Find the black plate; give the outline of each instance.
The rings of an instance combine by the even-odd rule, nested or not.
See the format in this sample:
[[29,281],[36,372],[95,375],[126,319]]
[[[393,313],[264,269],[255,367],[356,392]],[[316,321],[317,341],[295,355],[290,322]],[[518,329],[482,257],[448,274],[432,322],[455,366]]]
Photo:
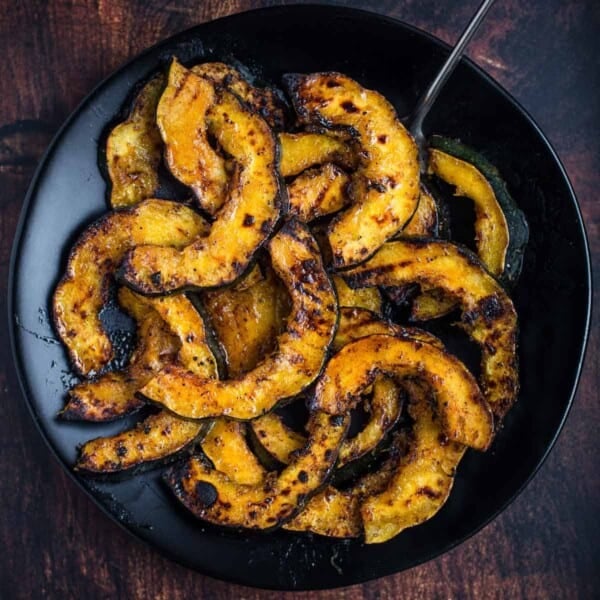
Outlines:
[[[555,440],[571,404],[580,370],[588,331],[590,307],[590,271],[588,251],[580,212],[564,171],[551,147],[531,119],[496,83],[467,61],[456,70],[426,124],[426,131],[456,136],[486,153],[504,175],[513,194],[528,216],[531,234],[522,280],[514,295],[521,322],[520,351],[522,393],[490,452],[482,456],[471,451],[460,468],[450,500],[435,518],[385,544],[368,547],[358,541],[336,541],[278,531],[267,535],[225,532],[196,521],[180,508],[160,481],[160,472],[154,471],[122,482],[92,483],[74,474],[74,478],[116,522],[173,559],[214,577],[265,588],[310,589],[343,586],[394,573],[433,558],[473,534],[507,506],[539,467]],[[66,252],[81,229],[105,211],[105,185],[98,167],[98,140],[135,85],[175,54],[182,60],[236,60],[267,81],[279,82],[282,73],[339,70],[384,93],[403,115],[447,54],[447,47],[437,40],[399,22],[373,14],[338,7],[306,6],[257,10],[208,23],[175,36],[139,56],[96,88],[64,125],[43,159],[25,202],[13,252],[9,307],[14,354],[26,400],[41,432],[69,474],[80,442],[122,428],[122,424],[99,426],[61,422],[55,419],[71,377],[63,349],[58,343],[47,315],[51,293],[65,265]]]

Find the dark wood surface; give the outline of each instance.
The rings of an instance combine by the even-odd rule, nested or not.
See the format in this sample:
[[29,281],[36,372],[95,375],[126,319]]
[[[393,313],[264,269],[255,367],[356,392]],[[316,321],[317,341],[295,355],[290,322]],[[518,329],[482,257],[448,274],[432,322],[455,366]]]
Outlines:
[[[6,321],[6,294],[10,249],[23,199],[36,164],[55,131],[90,89],[122,63],[156,41],[200,22],[255,7],[280,3],[267,0],[102,0],[0,1],[0,71],[3,90],[0,96],[0,283],[1,287],[0,356],[0,598],[211,598],[215,599],[289,597],[222,583],[175,565],[121,531],[68,479],[36,431],[22,397],[12,363]],[[565,428],[552,454],[523,494],[498,518],[475,537],[440,558],[404,573],[362,585],[319,594],[299,593],[296,598],[396,599],[402,598],[593,598],[599,593],[599,484],[596,425],[600,418],[598,358],[600,339],[597,325],[592,331],[579,392]],[[600,266],[599,214],[600,167],[600,4],[595,0],[498,0],[468,54],[522,103],[549,137],[567,169],[585,217],[595,267]],[[338,3],[390,14],[452,42],[477,5],[479,0],[437,0],[359,1]]]

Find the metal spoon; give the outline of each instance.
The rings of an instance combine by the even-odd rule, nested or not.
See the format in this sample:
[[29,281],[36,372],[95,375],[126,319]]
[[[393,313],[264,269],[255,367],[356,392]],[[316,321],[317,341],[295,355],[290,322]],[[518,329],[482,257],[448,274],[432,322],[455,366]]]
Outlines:
[[426,163],[425,151],[426,147],[426,140],[422,130],[423,121],[429,112],[443,87],[454,70],[465,51],[467,45],[479,27],[495,0],[483,0],[478,9],[467,25],[451,53],[428,88],[418,101],[411,114],[402,120],[413,136],[419,149],[419,155],[422,168]]

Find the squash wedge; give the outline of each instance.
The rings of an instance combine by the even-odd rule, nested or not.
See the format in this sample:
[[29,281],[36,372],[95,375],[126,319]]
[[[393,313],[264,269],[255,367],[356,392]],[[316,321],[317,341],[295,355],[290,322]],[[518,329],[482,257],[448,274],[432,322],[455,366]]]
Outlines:
[[[391,380],[380,378],[373,383],[372,398],[366,400],[370,416],[367,424],[357,435],[344,441],[341,446],[337,465],[340,468],[374,450],[384,437],[387,432],[395,425],[399,417],[402,404],[396,384]],[[293,453],[301,448],[307,442],[305,437],[287,426],[279,415],[272,412],[249,422],[256,440],[266,452],[279,462],[288,464]]]
[[380,292],[377,287],[353,289],[348,286],[342,277],[335,275],[332,278],[336,291],[338,299],[338,303],[340,307],[350,307],[363,308],[372,311],[376,313],[380,313],[382,308],[382,301]]
[[[84,444],[81,448],[76,468],[89,473],[107,473],[120,472],[131,469],[135,470],[162,463],[174,455],[187,448],[209,431],[211,424],[188,421],[178,418],[165,410],[147,417],[131,429],[112,436],[94,439]],[[126,298],[131,298],[139,305],[143,306],[160,318],[162,323],[179,341],[179,351],[174,359],[191,371],[201,376],[217,377],[216,363],[208,343],[208,334],[201,316],[187,297],[183,295],[175,295],[164,298],[142,298],[126,288],[121,288],[120,294]],[[152,374],[146,374],[146,382]],[[143,385],[138,382],[138,389]]]
[[480,450],[487,450],[493,438],[493,421],[491,412],[473,376],[457,358],[432,345],[409,339],[403,339],[387,335],[373,335],[348,343],[329,361],[316,387],[313,403],[314,408],[333,414],[338,414],[342,406],[354,405],[359,401],[361,392],[372,385],[378,375],[384,375],[397,380],[408,377],[418,377],[428,383],[434,392],[444,431],[449,439]]
[[199,456],[194,456],[183,465],[173,468],[167,473],[166,480],[177,497],[196,517],[223,526],[266,530],[278,527],[300,510],[309,497],[319,488],[328,476],[336,461],[339,447],[346,433],[349,419],[341,415],[330,415],[321,411],[316,411],[311,414],[307,428],[309,437],[305,446],[294,454],[291,462],[279,473],[271,471],[257,484],[241,484],[207,464]]
[[286,75],[285,80],[296,112],[303,124],[331,128],[347,128],[355,135],[359,148],[359,167],[352,177],[351,194],[353,205],[334,219],[329,229],[329,237],[335,267],[344,268],[363,261],[405,226],[416,209],[419,195],[419,167],[417,147],[409,133],[400,122],[393,107],[381,94],[364,88],[355,81],[339,73],[317,73],[309,75]]
[[293,219],[285,225],[268,244],[273,268],[288,290],[293,306],[284,331],[277,339],[277,350],[245,375],[225,381],[217,381],[201,378],[179,367],[168,366],[142,389],[141,393],[153,401],[186,418],[201,419],[223,415],[233,419],[245,420],[255,418],[272,409],[278,402],[297,395],[315,380],[321,371],[337,325],[337,304],[334,291],[322,264],[318,246],[305,226]]
[[216,419],[210,431],[204,438],[201,444],[202,450],[212,463],[216,470],[226,474],[230,478],[237,483],[253,485],[262,482],[266,474],[265,470],[247,445],[245,437],[246,423],[222,419]]
[[280,215],[282,191],[277,170],[278,156],[278,145],[273,133],[262,118],[249,110],[230,92],[222,90],[207,115],[208,128],[225,152],[233,158],[235,165],[229,187],[229,199],[218,213],[208,235],[177,251],[170,247],[140,246],[128,254],[122,265],[121,275],[129,286],[146,295],[162,294],[186,287],[211,288],[231,283],[245,271],[260,246],[267,241]]
[[349,170],[356,168],[357,160],[354,152],[350,145],[335,137],[323,133],[311,132],[288,133],[282,132],[279,136],[281,151],[280,173],[284,177],[289,177],[297,175],[310,168],[328,163],[333,163]]
[[114,127],[107,138],[106,147],[106,158],[108,175],[111,183],[109,205],[113,208],[132,206],[146,199],[153,197],[159,186],[158,172],[163,146],[162,141],[155,117],[157,105],[165,84],[165,77],[160,73],[146,83],[136,97],[128,118]]
[[156,312],[145,303],[141,297],[126,288],[120,288],[118,293],[119,303],[131,317],[137,321],[137,345],[126,368],[121,371],[106,373],[95,380],[82,382],[69,390],[67,403],[59,415],[66,420],[82,420],[99,422],[112,421],[136,410],[144,404],[144,400],[136,396],[136,392],[144,385],[166,364],[174,360],[180,346],[179,342]]
[[138,244],[154,244],[180,246],[186,245],[199,236],[207,233],[209,227],[205,220],[189,208],[181,204],[164,200],[148,199],[129,209],[113,212],[101,218],[86,229],[74,246],[69,257],[66,272],[56,288],[53,298],[53,319],[58,335],[67,348],[74,368],[78,374],[86,376],[96,373],[108,364],[114,355],[112,345],[100,321],[99,313],[108,298],[110,279],[127,251]]
[[349,181],[349,176],[337,166],[331,163],[327,163],[322,166],[307,170],[297,177],[288,186],[289,213],[306,223],[323,216],[339,211],[349,203],[347,188]]
[[217,100],[214,84],[207,79],[198,76],[173,59],[169,70],[167,86],[162,95],[156,112],[157,124],[165,146],[165,158],[169,169],[176,179],[191,188],[201,208],[214,215],[226,200],[228,179],[224,158],[214,150],[209,141],[208,113]]
[[516,283],[522,269],[524,256],[529,237],[529,229],[526,217],[510,194],[507,186],[496,167],[492,164],[480,153],[456,140],[440,136],[432,136],[429,141],[431,148],[469,164],[487,180],[502,211],[508,228],[508,243],[503,272],[499,275],[502,282],[510,287]]
[[489,275],[474,255],[457,245],[439,240],[417,241],[404,240],[387,243],[373,258],[343,275],[350,286],[401,285],[408,283],[418,283],[423,291],[439,289],[459,302],[462,313],[462,324],[466,331],[481,348],[481,385],[487,401],[498,419],[503,417],[516,400],[518,392],[518,371],[516,350],[517,332],[517,316],[513,305],[506,293],[493,277]]
[[219,62],[206,62],[194,66],[190,69],[194,74],[206,78],[216,85],[225,87],[245,102],[267,122],[272,129],[281,130],[285,127],[286,119],[286,106],[282,99],[272,88],[259,88],[252,85],[232,66]]
[[[371,415],[365,427],[355,437],[344,441],[340,450],[338,465],[340,467],[370,452],[378,445],[389,430],[394,426],[400,415],[401,403],[396,385],[389,380],[378,378],[373,385],[373,393],[370,401]],[[370,311],[358,308],[341,307],[340,318],[337,332],[331,348],[335,353],[351,342],[364,337],[377,334],[393,335],[407,339],[414,339],[424,343],[431,344],[443,351],[443,346],[439,339],[427,332],[412,328],[407,328],[384,320],[379,316]],[[279,415],[272,412],[251,421],[250,427],[256,441],[269,454],[278,461],[286,465],[289,460],[289,455],[303,445],[305,438],[300,434],[287,427]]]
[[456,469],[467,448],[461,444],[445,439],[443,426],[432,408],[433,401],[429,390],[418,381],[404,382],[411,399],[407,410],[414,421],[407,454],[401,458],[385,489],[377,494],[370,494],[362,501],[360,509],[367,544],[384,542],[397,535],[406,528],[415,526],[433,517],[445,503],[452,488]]

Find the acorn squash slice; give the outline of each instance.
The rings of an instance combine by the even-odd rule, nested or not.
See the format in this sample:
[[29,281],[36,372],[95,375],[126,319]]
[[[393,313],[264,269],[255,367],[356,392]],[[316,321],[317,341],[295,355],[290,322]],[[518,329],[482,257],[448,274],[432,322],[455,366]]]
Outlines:
[[277,338],[277,350],[245,375],[224,381],[215,381],[198,377],[179,367],[169,365],[140,391],[149,399],[186,418],[201,419],[223,415],[229,418],[244,420],[255,418],[270,410],[280,401],[295,396],[312,383],[321,371],[337,325],[337,303],[332,285],[323,266],[317,244],[306,227],[297,221],[291,220],[268,242],[273,269],[286,286],[292,301],[292,310],[283,333]]
[[459,360],[445,351],[428,344],[413,340],[378,334],[359,339],[344,346],[329,362],[317,384],[313,400],[313,408],[337,415],[342,406],[353,406],[359,401],[361,393],[373,383],[379,374],[399,380],[408,377],[417,377],[423,380],[433,389],[445,435],[450,439],[480,450],[488,449],[493,437],[493,421],[491,412],[473,376]]
[[[401,404],[396,385],[389,380],[378,378],[373,385],[372,398],[369,402],[370,406],[370,417],[365,427],[353,438],[345,440],[342,445],[337,466],[341,467],[363,456],[377,447],[387,433],[395,424],[400,416]],[[445,349],[440,340],[430,333],[413,328],[404,327],[384,320],[372,312],[365,309],[341,307],[339,324],[331,349],[336,352],[351,342],[364,337],[377,334],[387,334],[432,344],[441,350]],[[272,457],[281,463],[288,464],[289,455],[303,445],[305,438],[299,433],[286,426],[280,416],[272,412],[251,421],[250,427],[256,442]]]
[[[90,473],[105,474],[130,470],[136,470],[159,464],[186,449],[208,432],[211,424],[186,421],[164,410],[156,414],[150,415],[140,422],[133,428],[112,436],[99,438],[87,442],[81,447],[76,469]],[[122,287],[121,295],[133,297],[134,301],[150,310],[159,317],[163,323],[179,340],[179,349],[175,360],[191,371],[201,376],[217,377],[216,363],[208,342],[208,334],[202,318],[188,298],[183,295],[175,295],[163,298],[143,298]]]
[[286,119],[286,106],[282,99],[274,89],[254,87],[232,66],[218,62],[208,62],[193,66],[191,70],[194,74],[208,79],[218,86],[224,86],[244,101],[268,123],[274,130],[284,130]]
[[340,307],[354,307],[367,309],[376,313],[380,313],[382,306],[381,295],[378,288],[374,287],[368,288],[361,288],[353,289],[348,286],[342,277],[335,275],[332,278],[336,291],[338,299],[338,303]]
[[120,208],[134,205],[145,199],[153,197],[159,185],[158,172],[163,146],[159,130],[156,124],[156,108],[165,85],[165,77],[159,74],[146,83],[136,97],[128,118],[114,127],[107,138],[106,147],[106,159],[108,175],[111,183],[109,205],[113,208]]
[[343,275],[350,286],[401,285],[408,283],[418,283],[423,291],[439,289],[459,302],[462,313],[462,326],[481,349],[481,385],[486,398],[496,417],[500,420],[515,402],[518,392],[518,371],[516,350],[517,332],[517,316],[510,298],[494,278],[489,274],[473,254],[457,245],[439,240],[419,241],[404,240],[387,243],[373,258]]
[[[387,432],[394,426],[400,416],[401,402],[396,384],[388,379],[378,378],[373,385],[372,397],[366,400],[369,417],[367,424],[356,436],[346,439],[341,445],[337,466],[340,468],[374,450],[382,440]],[[249,423],[256,440],[268,454],[281,463],[288,464],[293,453],[301,448],[306,442],[306,437],[288,427],[280,416],[273,411]]]
[[337,138],[323,133],[311,132],[287,133],[279,133],[279,139],[281,150],[280,172],[283,177],[289,177],[297,175],[310,168],[328,163],[333,163],[349,170],[356,168],[357,161],[353,150],[350,145]]
[[464,445],[448,440],[445,436],[443,426],[432,407],[434,403],[430,390],[420,382],[406,380],[403,384],[409,393],[410,399],[408,410],[410,416],[414,421],[408,444],[408,452],[400,460],[392,475],[388,479],[387,487],[379,493],[368,494],[361,502],[360,514],[364,529],[366,544],[382,543],[397,535],[406,528],[415,526],[431,518],[439,511],[446,501],[452,488],[456,469],[466,450]]
[[339,211],[349,203],[347,188],[349,177],[343,170],[330,162],[322,166],[307,170],[297,177],[288,186],[289,213],[306,223],[323,216]]
[[338,73],[318,73],[309,75],[287,75],[284,80],[289,90],[293,105],[303,124],[331,128],[347,128],[355,135],[359,148],[359,167],[352,177],[351,194],[353,205],[335,218],[329,228],[329,240],[333,254],[334,267],[344,268],[363,261],[405,226],[416,209],[419,195],[419,164],[417,147],[409,133],[400,122],[392,105],[379,93],[366,89],[348,77]]
[[223,526],[266,530],[278,527],[300,510],[308,499],[325,481],[336,461],[339,447],[346,434],[349,419],[342,414],[331,415],[321,411],[313,411],[307,424],[308,440],[304,447],[293,454],[291,462],[279,473],[272,471],[256,484],[242,484],[210,466],[200,456],[194,456],[183,465],[172,468],[166,475],[166,480],[177,497],[196,517]]
[[217,215],[208,235],[179,250],[169,247],[139,246],[127,255],[122,266],[121,275],[130,287],[147,295],[162,294],[186,287],[212,288],[233,282],[247,269],[256,252],[269,237],[279,217],[281,206],[281,187],[277,170],[278,148],[276,138],[264,120],[244,106],[232,93],[222,90],[207,114],[208,130],[213,134],[224,151],[233,158],[234,166],[228,190],[229,198]]
[[213,215],[226,202],[228,179],[224,158],[215,151],[209,141],[210,132],[208,118],[209,111],[217,101],[217,96],[213,82],[198,76],[173,59],[169,71],[167,85],[160,99],[156,114],[157,124],[165,146],[165,158],[169,169],[176,179],[191,188],[201,208]]
[[180,344],[159,315],[143,301],[141,297],[126,288],[120,288],[118,292],[119,303],[137,323],[137,345],[125,370],[106,373],[95,380],[82,382],[69,390],[67,403],[60,414],[61,418],[68,420],[82,420],[100,422],[115,420],[140,408],[145,402],[134,394],[146,383],[166,364],[173,361],[180,348]]
[[[429,141],[430,146],[434,152],[441,152],[468,164],[465,168],[459,163],[460,170],[464,170],[468,173],[474,173],[467,167],[469,165],[485,178],[491,189],[503,213],[508,229],[508,243],[502,272],[498,273],[501,281],[510,287],[515,284],[521,272],[525,251],[528,242],[529,234],[528,224],[524,213],[509,193],[507,186],[496,167],[492,164],[480,153],[456,140],[440,136],[432,136]],[[466,175],[461,178],[459,187],[461,187],[463,178],[470,175]],[[484,258],[480,253],[483,263],[487,264]],[[487,252],[494,254],[491,250]],[[491,245],[491,241],[486,243]]]
[[58,334],[67,348],[74,368],[78,374],[86,376],[96,373],[108,364],[113,357],[112,345],[100,321],[99,312],[108,299],[110,279],[127,251],[138,244],[155,244],[179,247],[185,246],[199,236],[207,233],[209,227],[205,220],[189,208],[181,204],[164,200],[148,199],[129,209],[112,212],[101,218],[86,229],[74,246],[69,256],[66,272],[56,288],[53,298],[53,321]]
[[212,463],[215,469],[225,474],[237,483],[253,485],[262,482],[266,474],[265,470],[247,445],[245,436],[246,424],[221,418],[215,420],[214,424],[201,443],[202,450]]

